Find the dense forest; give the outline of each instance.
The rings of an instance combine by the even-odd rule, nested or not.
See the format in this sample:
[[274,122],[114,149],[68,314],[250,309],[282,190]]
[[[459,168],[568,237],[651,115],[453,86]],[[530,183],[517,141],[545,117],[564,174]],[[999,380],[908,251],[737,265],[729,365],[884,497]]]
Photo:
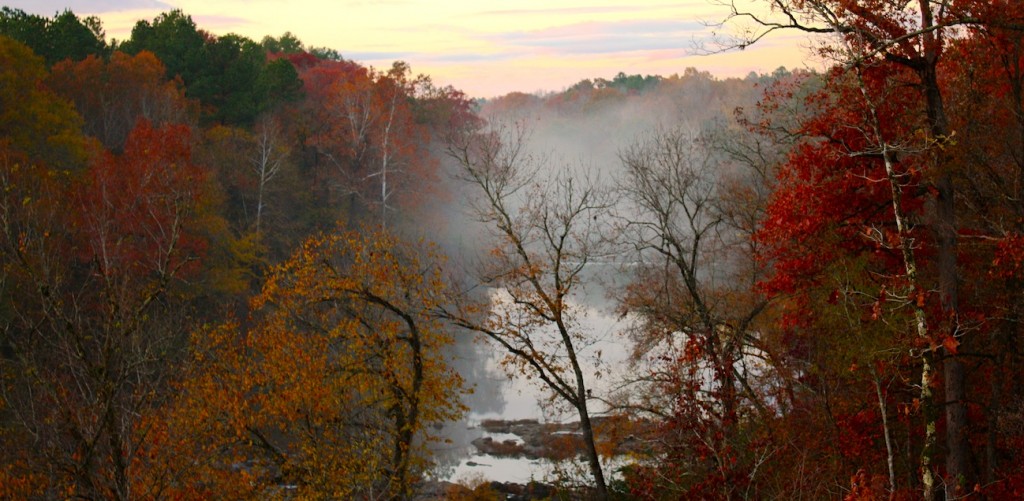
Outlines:
[[[126,41],[107,41],[100,19],[65,12],[47,18],[4,7],[0,18],[0,499],[423,499],[444,426],[466,414],[476,381],[457,366],[456,345],[474,338],[498,354],[508,375],[537,381],[580,425],[573,451],[585,464],[585,478],[556,492],[569,499],[1013,499],[1024,497],[1024,94],[1024,6],[1012,0],[945,0],[907,4],[875,1],[777,0],[778,22],[734,10],[731,17],[755,22],[732,45],[742,48],[779,29],[831,34],[813,50],[835,64],[823,72],[791,70],[724,80],[692,68],[670,76],[619,75],[585,80],[559,92],[473,99],[398,62],[386,69],[367,67],[330,48],[309,47],[291,33],[256,41],[237,35],[214,36],[177,9],[137,23]],[[601,354],[583,323],[585,300],[600,301],[627,323],[617,342],[629,350],[628,368],[613,386],[599,385]],[[498,499],[485,485],[448,487],[447,498]],[[628,458],[613,472],[602,459]]]

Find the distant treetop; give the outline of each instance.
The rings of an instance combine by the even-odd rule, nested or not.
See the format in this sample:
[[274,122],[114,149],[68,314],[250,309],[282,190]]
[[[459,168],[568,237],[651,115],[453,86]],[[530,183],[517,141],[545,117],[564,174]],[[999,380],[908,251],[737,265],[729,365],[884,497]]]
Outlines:
[[83,60],[90,55],[102,56],[109,52],[101,22],[97,17],[80,18],[68,10],[55,15],[52,19],[33,14],[29,14],[19,9],[4,7],[0,11],[0,33],[20,42],[32,49],[37,55],[42,56],[48,66],[69,58],[75,61]]

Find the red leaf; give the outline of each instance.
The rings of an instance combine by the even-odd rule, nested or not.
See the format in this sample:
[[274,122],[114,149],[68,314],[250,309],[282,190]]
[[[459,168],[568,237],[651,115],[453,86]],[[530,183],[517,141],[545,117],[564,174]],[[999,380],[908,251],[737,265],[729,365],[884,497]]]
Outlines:
[[951,336],[946,336],[943,340],[942,344],[948,353],[952,355],[956,355],[958,350],[959,342],[955,337]]

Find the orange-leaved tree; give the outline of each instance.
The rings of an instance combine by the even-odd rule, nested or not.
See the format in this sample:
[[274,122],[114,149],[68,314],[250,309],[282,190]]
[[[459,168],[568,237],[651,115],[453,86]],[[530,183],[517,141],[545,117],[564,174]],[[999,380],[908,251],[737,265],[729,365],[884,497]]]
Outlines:
[[62,96],[72,101],[84,120],[83,132],[98,139],[108,148],[116,152],[123,151],[129,134],[141,118],[157,125],[172,123],[195,123],[199,107],[187,99],[180,81],[167,79],[164,64],[152,53],[145,50],[132,56],[119,51],[106,60],[92,56],[77,62],[66,60],[54,66],[46,83]]
[[192,362],[177,398],[157,427],[166,439],[155,448],[147,472],[153,478],[177,479],[172,487],[184,496],[231,493],[236,497],[264,497],[288,488],[299,497],[407,499],[413,485],[429,467],[430,424],[455,419],[462,411],[460,377],[450,369],[442,350],[453,340],[448,329],[433,313],[448,297],[440,266],[441,257],[430,247],[406,243],[382,230],[311,236],[291,259],[273,270],[260,295],[252,301],[252,318],[247,327],[233,322],[194,333]]

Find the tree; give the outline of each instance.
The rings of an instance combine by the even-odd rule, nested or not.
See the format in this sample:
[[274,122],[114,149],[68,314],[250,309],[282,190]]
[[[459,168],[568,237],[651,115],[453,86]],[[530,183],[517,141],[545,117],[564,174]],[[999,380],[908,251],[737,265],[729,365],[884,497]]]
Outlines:
[[66,60],[54,66],[46,82],[54,91],[72,101],[85,122],[83,130],[86,134],[96,138],[110,151],[121,152],[129,135],[140,119],[157,126],[168,124],[194,124],[198,109],[187,98],[179,80],[167,80],[165,68],[152,52],[144,51],[131,55],[117,51],[107,60],[91,56],[77,62]]
[[12,9],[4,6],[0,13],[0,33],[29,47],[32,51],[41,56],[46,51],[47,37],[46,31],[47,20],[41,16],[29,14],[20,9]]
[[54,169],[77,169],[82,167],[87,159],[87,143],[81,135],[81,119],[75,112],[74,107],[45,87],[46,70],[41,59],[26,46],[5,36],[0,36],[0,136],[8,141],[11,147],[26,154],[33,161],[40,161]]
[[69,10],[55,15],[52,20],[36,15],[28,14],[21,10],[4,7],[0,12],[0,34],[8,36],[21,42],[28,46],[37,54],[44,58],[48,66],[67,59],[78,61],[90,56],[101,56],[107,53],[107,47],[101,21],[93,16],[81,19]]
[[294,122],[289,110],[284,109],[262,115],[253,131],[227,125],[207,128],[197,151],[197,157],[203,165],[209,165],[219,188],[218,211],[226,221],[228,234],[224,234],[226,249],[235,248],[241,253],[232,252],[222,257],[239,264],[235,278],[257,285],[251,280],[263,277],[267,264],[283,261],[310,234],[326,223],[319,217],[329,212],[317,198],[317,181],[304,170],[299,153],[301,146],[294,132]]
[[[654,439],[663,444],[656,474],[650,476],[665,492],[675,488],[689,496],[734,498],[750,492],[760,459],[750,423],[768,421],[763,394],[754,387],[770,385],[768,370],[750,368],[752,357],[761,355],[755,322],[768,303],[753,287],[761,277],[751,236],[760,221],[766,199],[755,194],[765,180],[763,170],[753,177],[731,165],[723,152],[712,149],[709,137],[699,138],[681,126],[649,132],[619,154],[625,170],[621,183],[622,217],[634,257],[630,258],[632,281],[622,296],[620,310],[638,315],[633,331],[635,358],[649,362],[652,376],[639,376],[638,387],[622,405],[625,409],[652,414],[662,422],[662,432]],[[703,474],[698,456],[713,462]]]
[[260,46],[250,39],[237,35],[228,34],[206,42],[201,51],[202,64],[198,65],[196,77],[188,86],[189,95],[201,101],[204,106],[204,118],[217,123],[250,125],[263,110],[266,90],[259,84],[266,62],[266,53]]
[[430,195],[436,163],[428,152],[426,131],[415,123],[411,102],[419,79],[411,78],[409,66],[398,61],[387,73],[361,67],[351,62],[323,63],[302,74],[310,98],[307,104],[312,110],[312,129],[307,139],[329,166],[325,176],[331,184],[332,198],[338,201],[347,199],[349,216],[354,219],[369,216],[386,226],[400,212],[419,205],[421,197]]
[[302,82],[294,65],[286,58],[270,59],[263,68],[257,81],[257,85],[261,99],[260,106],[260,111],[272,111],[276,108],[298,101],[302,96]]
[[[1021,232],[1020,204],[1014,202],[1020,189],[1022,138],[1022,83],[1019,63],[1023,31],[994,25],[972,30],[972,36],[951,43],[942,70],[948,90],[951,129],[956,131],[957,145],[952,151],[956,185],[961,187],[958,194],[958,221],[967,231],[961,231],[965,297],[969,298],[967,315],[986,320],[963,350],[986,354],[984,363],[968,364],[968,385],[973,402],[979,402],[984,419],[971,419],[970,440],[979,452],[984,444],[984,468],[978,467],[981,485],[993,486],[992,497],[1009,496],[1009,490],[1021,485],[1020,456],[1002,447],[1017,443],[1019,429],[999,422],[1013,421],[1019,412],[1010,395],[1020,394],[1015,377],[1006,375],[1020,371],[1020,358],[1012,355],[1020,341],[1021,296],[1019,284],[1018,236]],[[1002,4],[989,7],[1005,9],[998,19],[1016,19],[1021,16],[1020,5]]]
[[162,14],[151,21],[140,20],[133,27],[130,38],[122,43],[118,49],[129,54],[136,54],[144,50],[154,53],[166,68],[168,77],[172,79],[180,77],[187,89],[199,78],[200,69],[204,64],[202,51],[207,38],[196,26],[191,17],[176,9]]
[[[761,285],[772,296],[784,300],[791,311],[782,320],[782,327],[793,332],[779,349],[791,352],[790,356],[815,369],[820,396],[808,395],[810,404],[817,400],[827,413],[841,416],[842,432],[859,434],[872,425],[888,447],[894,435],[888,417],[889,400],[878,392],[882,380],[905,400],[896,402],[923,422],[911,434],[922,436],[920,449],[908,436],[906,450],[919,454],[918,464],[908,467],[921,472],[921,463],[931,458],[927,440],[935,440],[937,408],[931,398],[931,384],[897,386],[896,381],[932,381],[935,359],[930,352],[942,341],[927,329],[927,318],[935,314],[934,278],[921,272],[919,256],[932,251],[934,242],[918,223],[925,205],[921,171],[922,159],[907,141],[897,146],[891,138],[908,136],[907,123],[895,118],[913,107],[914,94],[895,86],[882,93],[895,67],[883,65],[866,70],[862,79],[836,70],[826,77],[826,86],[807,97],[809,114],[797,131],[804,137],[780,168],[779,181],[755,239],[763,244],[762,257],[772,264],[771,273]],[[878,464],[869,452],[848,448],[839,451],[869,475]],[[887,447],[888,492],[899,492],[892,449]],[[863,393],[831,396],[831,384],[846,379]],[[865,376],[842,375],[861,372],[856,367],[870,367]],[[885,99],[874,101],[865,96],[884,95]],[[876,399],[877,416],[868,404]],[[895,152],[901,146],[898,163]]]
[[585,449],[584,454],[593,477],[596,499],[608,499],[608,490],[596,445],[589,400],[593,398],[584,371],[585,361],[583,349],[590,341],[578,324],[580,312],[572,298],[584,288],[583,273],[586,267],[609,253],[609,242],[602,234],[612,202],[609,194],[585,179],[580,180],[565,172],[543,179],[543,173],[548,166],[527,151],[526,132],[521,123],[510,126],[495,126],[475,133],[452,137],[448,152],[462,167],[461,178],[476,190],[479,197],[472,207],[476,218],[489,228],[495,243],[477,276],[480,283],[492,289],[482,319],[471,307],[449,312],[448,316],[461,326],[484,335],[506,350],[505,365],[514,373],[537,378],[562,401],[572,407],[578,416]]
[[69,10],[65,10],[48,22],[47,33],[49,40],[49,50],[42,54],[50,65],[66,59],[78,61],[90,56],[102,56],[108,54],[108,49],[102,24],[97,17],[92,16],[81,19]]
[[146,50],[154,53],[167,66],[167,74],[171,79],[180,78],[189,97],[201,101],[203,121],[232,125],[251,126],[260,114],[277,105],[297,98],[301,87],[295,68],[286,58],[276,58],[269,63],[266,50],[251,39],[234,34],[215,37],[198,29],[192,19],[178,9],[156,17],[152,22],[140,21],[133,29],[131,39],[120,46],[120,50],[132,54]]
[[311,47],[308,51],[311,55],[315,56],[317,59],[325,61],[343,61],[343,58],[339,52],[335,49],[327,47]]
[[279,174],[283,162],[288,152],[281,147],[280,126],[271,118],[266,118],[258,124],[256,131],[256,148],[255,153],[251,158],[252,169],[258,181],[255,222],[255,232],[259,236],[262,217],[266,203],[265,197],[269,183]]
[[[436,318],[433,311],[451,298],[442,279],[440,256],[429,246],[405,243],[381,230],[366,230],[310,237],[289,261],[276,268],[254,301],[252,327],[244,328],[232,322],[194,333],[192,364],[165,426],[171,438],[165,450],[156,450],[155,471],[165,469],[183,480],[180,488],[197,490],[198,495],[244,491],[246,496],[264,497],[290,485],[300,497],[408,499],[413,485],[430,466],[426,443],[434,439],[429,425],[455,419],[463,410],[459,400],[463,382],[449,367],[442,350],[452,341],[450,329]],[[209,458],[197,467],[195,457]]]
[[286,54],[296,54],[304,52],[304,46],[300,40],[293,34],[289,31],[287,31],[279,37],[265,36],[261,41],[261,45],[268,53],[275,54],[279,53]]
[[37,398],[25,399],[28,409],[21,409],[18,401],[24,390],[19,384],[24,376],[24,346],[33,344],[31,334],[19,320],[21,313],[35,315],[41,310],[23,299],[40,289],[48,290],[49,283],[36,276],[35,270],[52,274],[45,278],[54,280],[66,271],[61,258],[65,250],[57,237],[62,226],[62,210],[50,201],[67,199],[68,185],[50,169],[28,159],[25,154],[9,148],[7,141],[0,141],[0,254],[4,257],[0,266],[0,345],[3,351],[0,368],[0,436],[5,444],[0,460],[4,467],[0,479],[0,492],[5,497],[26,499],[44,494],[53,483],[38,460],[39,443],[32,435],[33,426],[24,427],[19,418],[26,415],[32,420],[34,406],[46,403]]
[[123,155],[102,154],[79,179],[35,164],[5,164],[2,247],[7,275],[19,297],[5,297],[4,345],[9,355],[2,360],[5,429],[19,447],[10,451],[17,463],[42,482],[44,497],[80,496],[89,498],[134,499],[144,490],[132,475],[139,455],[151,437],[140,423],[163,390],[184,318],[175,282],[196,272],[206,242],[193,231],[204,176],[190,160],[188,130],[181,126],[153,129],[143,121],[130,135]]
[[[905,118],[917,122],[926,133],[927,160],[921,166],[928,174],[928,186],[934,191],[929,218],[936,246],[941,321],[926,322],[931,327],[922,327],[923,317],[919,319],[918,332],[933,341],[952,339],[961,344],[968,326],[962,323],[960,285],[962,277],[958,259],[956,192],[950,154],[946,151],[952,139],[949,118],[939,71],[947,42],[968,31],[956,27],[1020,27],[1019,13],[1011,9],[1009,18],[1000,10],[997,16],[992,2],[921,1],[898,5],[879,2],[854,3],[832,0],[797,2],[774,0],[769,3],[779,16],[770,18],[739,10],[732,4],[732,18],[746,18],[754,21],[756,28],[735,42],[742,48],[779,29],[794,29],[806,32],[836,34],[839,44],[823,47],[822,53],[832,56],[860,77],[865,69],[883,62],[904,69],[888,73],[894,78],[893,85],[902,84],[909,75],[919,94],[910,109],[918,112]],[[946,348],[941,353],[927,354],[922,358],[927,406],[932,406],[930,391],[933,379],[928,358],[942,356],[946,437],[946,487],[950,496],[975,483],[967,464],[971,449],[967,439],[967,400],[963,359],[955,350]],[[934,466],[939,454],[934,446],[936,417],[926,409],[926,442],[922,457],[922,488],[925,499],[931,499],[936,488]],[[892,153],[891,146],[906,142],[916,144],[911,137],[881,136],[882,130],[868,127],[882,157]],[[864,94],[865,103],[871,106],[881,104],[884,96]],[[904,255],[908,278],[915,260]],[[874,87],[861,85],[863,91],[888,90],[888,86]],[[893,192],[894,203],[898,203],[899,193]],[[887,157],[886,164],[894,164],[894,158]],[[864,109],[866,116],[875,112]]]

